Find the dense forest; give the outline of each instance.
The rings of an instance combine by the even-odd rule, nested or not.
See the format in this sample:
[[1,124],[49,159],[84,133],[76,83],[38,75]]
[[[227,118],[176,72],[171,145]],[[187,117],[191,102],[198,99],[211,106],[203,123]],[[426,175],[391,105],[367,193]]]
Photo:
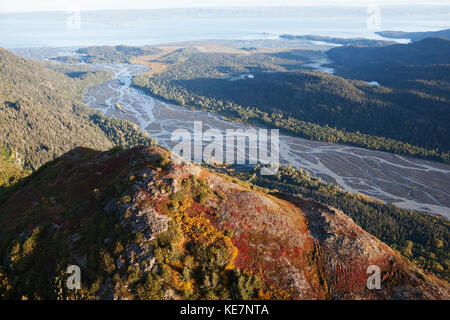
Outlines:
[[81,101],[81,93],[88,86],[102,81],[111,75],[103,72],[77,71],[82,73],[71,73],[72,77],[49,69],[40,63],[18,57],[6,50],[0,48],[0,117],[0,145],[19,154],[24,167],[34,169],[77,146],[93,147],[103,150],[119,145],[124,146],[147,145],[155,143],[147,134],[141,131],[133,124],[126,121],[112,119],[83,105]]
[[0,199],[1,197],[1,190],[12,186],[23,178],[29,174],[29,170],[24,169],[22,164],[23,160],[18,153],[10,149],[3,145],[0,145]]
[[408,66],[412,65],[417,66],[450,64],[450,59],[449,55],[450,49],[450,40],[442,38],[427,38],[420,41],[409,44],[396,44],[391,46],[377,47],[367,47],[345,46],[331,49],[326,53],[333,61],[337,65],[356,69],[370,65],[376,65],[388,68],[394,66]]
[[240,166],[220,166],[208,164],[204,164],[204,166],[248,182],[253,185],[270,189],[274,195],[283,196],[282,194],[299,194],[339,209],[349,216],[361,227],[401,253],[405,257],[413,262],[424,270],[431,272],[448,281],[450,280],[450,254],[447,249],[450,243],[450,222],[443,218],[420,212],[402,209],[362,195],[342,191],[339,186],[331,183],[324,184],[320,179],[312,178],[307,171],[295,169],[289,166],[282,166],[275,176],[260,175],[261,166],[257,165],[252,169]]
[[[417,90],[413,92],[380,86],[374,86],[362,81],[354,81],[321,72],[305,70],[304,64],[309,59],[297,51],[293,54],[271,54],[255,53],[250,55],[207,53],[188,48],[178,50],[159,59],[158,62],[166,64],[169,69],[161,73],[151,75],[145,74],[135,77],[134,85],[153,95],[178,104],[197,107],[207,111],[218,112],[232,118],[250,122],[260,122],[273,127],[277,127],[310,139],[321,141],[346,143],[377,150],[450,162],[449,120],[448,113],[441,113],[446,107],[446,100]],[[444,91],[447,82],[436,81],[435,91]]]
[[56,63],[53,61],[45,62],[45,66],[50,69],[64,74],[69,77],[73,79],[77,86],[78,95],[77,95],[80,100],[84,99],[83,95],[88,88],[99,84],[109,80],[114,76],[114,74],[105,70],[93,70],[90,66],[86,65],[74,65],[70,64]]
[[69,64],[70,63],[74,64],[83,62],[92,64],[99,63],[131,63],[131,61],[134,57],[154,54],[160,51],[160,50],[154,47],[145,46],[141,47],[122,46],[94,46],[82,48],[75,50],[76,55],[64,56],[59,56],[49,59],[56,61]]
[[429,38],[407,45],[401,44],[380,48],[367,48],[349,47],[333,48],[326,53],[333,61],[332,65],[336,70],[338,74],[348,78],[379,82],[383,86],[395,89],[398,103],[402,102],[409,105],[409,108],[434,119],[442,117],[446,123],[450,120],[448,110],[450,106],[450,39]]

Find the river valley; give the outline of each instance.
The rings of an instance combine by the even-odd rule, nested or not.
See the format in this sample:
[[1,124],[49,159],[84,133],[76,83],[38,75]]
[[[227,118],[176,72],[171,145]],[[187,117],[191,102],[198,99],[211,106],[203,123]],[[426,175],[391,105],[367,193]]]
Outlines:
[[[361,193],[385,201],[393,203],[403,208],[417,210],[440,215],[450,219],[450,166],[440,163],[407,157],[340,144],[318,142],[281,134],[280,139],[280,163],[309,171],[313,177],[321,177],[322,181],[336,183],[344,190],[355,193]],[[170,104],[150,96],[131,86],[133,76],[148,70],[145,66],[130,64],[110,64],[95,66],[95,68],[103,68],[114,73],[113,79],[91,88],[85,93],[85,103],[91,107],[99,110],[108,115],[129,120],[135,123],[166,147],[171,148],[175,144],[171,141],[172,131],[184,128],[193,133],[194,121],[202,121],[203,130],[215,128],[225,133],[225,130],[238,128],[249,129],[247,125],[224,120],[220,115],[204,112]],[[115,108],[116,103],[120,105],[122,111]]]

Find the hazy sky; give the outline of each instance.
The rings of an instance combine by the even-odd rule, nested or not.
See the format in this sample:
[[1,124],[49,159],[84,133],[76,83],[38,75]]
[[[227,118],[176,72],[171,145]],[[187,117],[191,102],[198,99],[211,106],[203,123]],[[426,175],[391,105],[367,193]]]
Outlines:
[[411,5],[415,4],[438,5],[450,5],[450,0],[0,0],[0,12],[18,12],[48,10],[70,10],[77,6],[82,10],[121,9],[141,9],[194,7],[257,6],[284,6],[307,5],[335,5],[362,6],[367,6],[371,4],[378,4],[382,6],[391,5]]

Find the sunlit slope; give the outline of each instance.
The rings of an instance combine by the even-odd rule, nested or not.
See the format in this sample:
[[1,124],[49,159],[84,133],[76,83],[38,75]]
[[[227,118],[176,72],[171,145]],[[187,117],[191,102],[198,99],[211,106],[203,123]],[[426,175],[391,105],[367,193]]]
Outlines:
[[80,94],[79,90],[85,86],[80,81],[46,68],[41,63],[21,58],[0,47],[0,144],[17,151],[23,158],[25,167],[37,168],[48,161],[77,146],[85,146],[105,150],[117,145],[130,146],[141,144],[150,145],[150,138],[133,124],[124,121],[108,118],[84,106],[79,99]]

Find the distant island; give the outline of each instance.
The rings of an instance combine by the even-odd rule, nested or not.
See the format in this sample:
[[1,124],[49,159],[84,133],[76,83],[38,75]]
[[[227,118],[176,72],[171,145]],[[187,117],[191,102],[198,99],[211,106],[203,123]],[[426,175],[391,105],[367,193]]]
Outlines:
[[395,41],[377,40],[373,39],[357,38],[341,38],[325,36],[309,35],[294,35],[284,34],[279,37],[283,39],[294,40],[298,40],[319,41],[343,45],[366,46],[372,46],[377,47],[391,45],[396,43]]

